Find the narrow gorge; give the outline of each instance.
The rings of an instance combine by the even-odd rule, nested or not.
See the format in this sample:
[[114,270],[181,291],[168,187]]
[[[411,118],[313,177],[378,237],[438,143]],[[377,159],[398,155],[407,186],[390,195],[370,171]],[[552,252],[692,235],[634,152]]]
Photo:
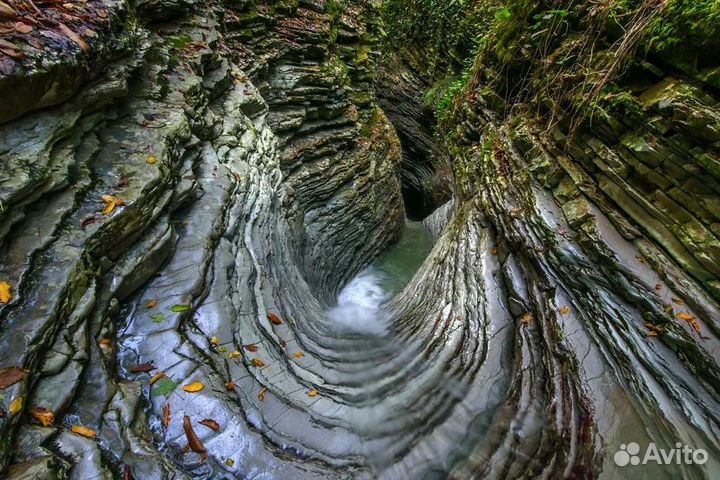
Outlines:
[[[0,0],[0,479],[457,479],[494,478],[711,479],[720,476],[720,56],[720,5],[714,0],[517,0],[220,0]],[[640,462],[648,444],[679,453],[669,461]]]

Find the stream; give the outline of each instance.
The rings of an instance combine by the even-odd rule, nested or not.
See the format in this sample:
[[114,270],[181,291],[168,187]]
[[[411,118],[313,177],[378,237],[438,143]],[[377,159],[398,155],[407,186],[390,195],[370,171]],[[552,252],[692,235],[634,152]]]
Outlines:
[[328,310],[327,314],[333,325],[341,331],[382,336],[386,334],[389,326],[389,318],[382,306],[393,297],[407,284],[426,258],[432,248],[432,242],[421,222],[416,222],[407,220],[401,240],[391,248],[373,264],[361,272],[346,285],[338,295],[337,304]]

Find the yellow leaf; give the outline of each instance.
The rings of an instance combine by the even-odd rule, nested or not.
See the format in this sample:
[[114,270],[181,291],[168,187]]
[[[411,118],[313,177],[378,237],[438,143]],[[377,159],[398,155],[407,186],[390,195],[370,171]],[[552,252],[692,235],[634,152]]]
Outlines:
[[295,352],[293,355],[293,357],[299,359],[299,358],[303,358],[305,356],[303,352]]
[[217,345],[219,344],[219,340],[218,337],[213,336],[212,338],[211,336],[210,343],[213,345]]
[[156,164],[158,160],[156,156],[152,155],[151,155],[147,157],[146,162],[151,165],[152,165]]
[[261,360],[257,358],[253,358],[251,361],[252,365],[256,367],[260,368],[265,366],[265,363]]
[[678,298],[673,297],[672,300],[672,302],[678,305],[684,305],[685,303],[684,301]]
[[656,337],[658,336],[658,332],[654,331],[649,331],[651,332],[647,332],[645,336],[648,337]]
[[204,389],[205,387],[203,383],[198,381],[183,386],[183,390],[190,393],[195,393],[200,391]]
[[74,425],[71,427],[71,431],[76,434],[87,438],[92,438],[96,437],[97,433],[93,430],[89,428],[79,425]]
[[220,346],[219,345],[218,350],[221,353],[225,353],[227,350],[228,349],[224,346]]
[[533,321],[533,316],[532,314],[528,312],[521,317],[521,322],[526,325]]
[[24,397],[20,397],[13,399],[9,406],[9,413],[13,415],[14,415],[21,411],[23,407],[24,403]]
[[690,314],[683,312],[677,314],[678,317],[684,320],[689,321],[695,320],[696,317]]
[[125,205],[124,201],[116,197],[109,195],[102,195],[101,198],[106,205],[102,212],[103,215],[108,215],[114,211],[117,206]]
[[111,345],[111,340],[108,338],[100,338],[98,341],[98,343],[102,346],[106,347]]
[[568,314],[570,310],[569,306],[563,306],[560,311],[560,312],[562,315],[566,315]]
[[233,459],[229,458],[228,458],[225,463],[227,467],[233,467],[235,462],[234,461]]
[[230,353],[229,356],[230,359],[240,358],[242,356],[240,352],[238,351],[234,351]]
[[32,416],[38,420],[42,426],[47,427],[53,427],[55,420],[55,415],[53,411],[42,407],[36,407],[30,412]]
[[0,303],[5,304],[9,303],[12,297],[11,292],[11,285],[3,280],[0,284]]
[[149,309],[155,308],[158,304],[158,301],[156,300],[151,300],[146,303],[146,307]]
[[313,389],[308,392],[308,396],[313,397],[317,396],[318,395],[318,391],[315,389]]
[[268,390],[266,386],[265,388],[262,389],[258,395],[258,398],[260,401],[264,401],[267,390]]
[[152,385],[158,381],[159,380],[166,377],[166,374],[163,372],[159,372],[152,376],[149,383]]

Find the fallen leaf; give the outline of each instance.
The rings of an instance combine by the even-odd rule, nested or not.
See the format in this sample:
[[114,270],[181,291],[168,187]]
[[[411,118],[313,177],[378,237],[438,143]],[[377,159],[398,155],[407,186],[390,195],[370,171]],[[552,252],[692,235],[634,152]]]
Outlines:
[[650,332],[648,332],[644,335],[647,337],[656,337],[658,336],[658,332],[652,331]]
[[98,340],[98,342],[101,346],[105,346],[106,347],[111,345],[111,340],[108,338],[102,338]]
[[155,388],[152,392],[152,396],[165,396],[171,393],[177,388],[177,384],[169,377],[164,377],[158,380]]
[[295,352],[294,354],[293,352],[293,357],[297,359],[302,358],[305,356],[303,352]]
[[76,33],[71,29],[62,23],[58,22],[58,26],[63,33],[80,47],[83,51],[87,51],[89,48],[86,42]]
[[240,358],[243,355],[238,351],[234,351],[230,353],[228,357],[230,359]]
[[94,224],[97,220],[97,217],[93,216],[89,216],[85,218],[84,218],[81,223],[81,227],[84,231],[88,225]]
[[41,407],[36,407],[30,412],[33,417],[39,421],[42,426],[47,427],[52,427],[55,422],[55,416],[54,412],[48,409]]
[[7,368],[0,369],[0,390],[5,389],[19,382],[24,379],[27,375],[27,371],[18,367],[9,367]]
[[690,314],[683,312],[677,314],[677,317],[687,321],[695,320],[696,317]]
[[152,165],[156,164],[158,160],[156,156],[152,155],[151,155],[147,157],[146,162],[151,165]]
[[532,314],[528,312],[521,317],[521,322],[526,325],[532,322],[533,320],[533,316]]
[[114,211],[117,206],[125,205],[124,201],[118,198],[111,195],[102,195],[101,197],[102,201],[106,204],[105,208],[100,212],[104,215],[109,215]]
[[76,434],[87,438],[92,438],[96,437],[97,434],[95,430],[79,425],[74,425],[71,427],[71,431]]
[[15,10],[9,5],[6,3],[2,1],[0,1],[0,15],[5,16],[11,17],[11,18],[15,16],[16,14]]
[[499,250],[495,247],[492,247],[490,251],[491,255],[497,255],[498,251]]
[[275,325],[280,325],[284,322],[280,319],[280,317],[273,313],[269,313],[267,316],[268,320]]
[[568,314],[570,310],[569,306],[563,306],[560,311],[561,315],[566,315]]
[[664,307],[664,311],[667,313],[672,313],[674,311],[674,307],[673,306],[668,304]]
[[201,454],[201,457],[203,461],[207,458],[207,452],[205,447],[201,441],[192,428],[191,421],[189,416],[185,415],[183,421],[183,426],[188,442],[188,446],[193,452]]
[[249,344],[251,345],[245,345],[244,348],[246,351],[251,352],[256,352],[258,351],[258,347],[254,344]]
[[171,310],[172,312],[179,313],[185,312],[190,310],[190,305],[182,304],[172,305]]
[[14,415],[18,413],[22,410],[24,403],[24,397],[19,397],[12,400],[9,406],[9,414]]
[[154,314],[150,315],[150,319],[155,323],[160,323],[166,319],[166,317],[164,313],[159,312]]
[[229,391],[234,390],[236,387],[237,386],[235,381],[231,380],[225,383],[225,388]]
[[217,345],[219,344],[219,340],[218,337],[213,336],[212,338],[211,336],[210,343],[213,345]]
[[199,422],[199,423],[211,429],[216,432],[220,432],[220,426],[215,420],[211,419],[204,419]]
[[264,387],[260,392],[258,395],[258,400],[263,401],[264,401],[267,390],[268,390],[267,387]]
[[223,345],[217,347],[218,352],[222,353],[226,353],[227,352],[227,348]]
[[170,423],[171,407],[169,403],[166,403],[163,407],[163,415],[162,420],[164,428],[166,429],[168,428]]
[[8,282],[2,281],[0,284],[0,304],[5,304],[9,303],[12,298],[11,290],[12,288]]
[[183,390],[190,393],[196,393],[204,389],[205,387],[203,383],[198,381],[190,383],[190,384],[183,386]]
[[15,30],[18,32],[22,34],[26,34],[32,32],[34,28],[32,25],[27,24],[23,22],[16,22],[15,25]]
[[318,395],[318,391],[315,389],[313,389],[308,392],[308,396],[313,397],[317,396]]
[[663,285],[659,283],[655,285],[655,290],[659,291],[660,290],[663,288]]
[[158,306],[158,301],[156,300],[150,300],[146,303],[146,307],[149,309],[152,309]]
[[124,467],[123,480],[134,480],[134,475],[133,477],[132,469],[129,465],[125,465]]
[[140,364],[134,365],[129,368],[129,371],[133,373],[147,373],[151,371],[156,369],[156,368],[153,364],[147,363],[143,363],[145,364]]
[[645,259],[641,256],[640,255],[636,255],[635,257],[638,262],[643,264],[645,263]]
[[233,467],[235,462],[233,459],[229,458],[228,458],[225,463],[227,467]]
[[151,386],[152,385],[153,385],[161,379],[164,378],[168,377],[167,376],[164,372],[159,372],[152,376],[149,382]]
[[253,358],[251,361],[252,365],[256,367],[260,368],[265,366],[265,363],[261,360],[257,358]]
[[685,305],[685,302],[681,299],[673,297],[672,300],[672,302],[680,306]]

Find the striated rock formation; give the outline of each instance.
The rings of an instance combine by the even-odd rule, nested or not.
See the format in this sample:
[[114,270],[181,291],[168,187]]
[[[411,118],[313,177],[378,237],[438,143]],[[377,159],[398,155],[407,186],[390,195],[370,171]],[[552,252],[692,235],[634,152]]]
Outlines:
[[[0,302],[0,370],[0,475],[11,479],[170,478],[621,478],[628,473],[612,461],[621,444],[654,442],[664,449],[681,442],[709,452],[705,465],[645,466],[640,478],[712,478],[720,470],[719,267],[718,155],[720,115],[713,77],[640,60],[622,81],[632,85],[633,109],[609,111],[578,127],[567,117],[548,125],[528,98],[514,97],[487,79],[511,75],[489,64],[476,64],[476,81],[462,92],[445,137],[433,135],[435,121],[422,103],[434,78],[417,67],[420,56],[383,44],[378,3],[361,0],[238,1],[222,4],[154,0],[87,2],[75,16],[59,5],[42,5],[44,23],[3,47],[0,116],[0,279],[9,288],[9,300]],[[406,214],[424,218],[435,247],[410,283],[388,305],[387,336],[339,331],[326,314],[343,286],[400,237]]]

